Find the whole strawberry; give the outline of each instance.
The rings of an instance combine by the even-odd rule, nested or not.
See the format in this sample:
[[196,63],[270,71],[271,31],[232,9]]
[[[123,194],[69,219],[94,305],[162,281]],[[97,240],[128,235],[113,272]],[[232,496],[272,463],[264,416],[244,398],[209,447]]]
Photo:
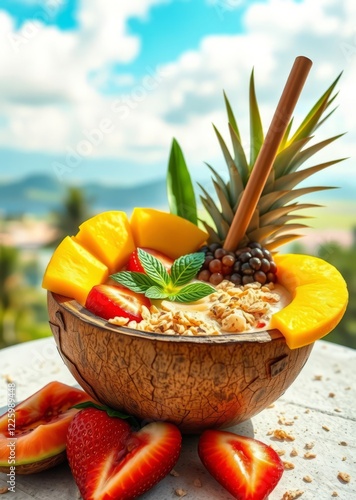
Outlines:
[[124,419],[108,415],[106,411],[92,407],[88,407],[79,412],[74,418],[69,427],[67,437],[67,456],[72,473],[82,496],[84,500],[127,500],[134,499],[150,489],[168,474],[178,460],[181,448],[181,434],[177,427],[172,424],[158,422],[150,423],[136,432],[131,427]]

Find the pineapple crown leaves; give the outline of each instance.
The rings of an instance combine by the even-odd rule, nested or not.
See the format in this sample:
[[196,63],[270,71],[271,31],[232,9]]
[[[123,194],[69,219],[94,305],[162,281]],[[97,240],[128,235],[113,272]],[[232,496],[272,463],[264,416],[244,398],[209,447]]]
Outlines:
[[195,224],[198,222],[195,194],[192,181],[187,167],[183,153],[176,139],[173,139],[169,159],[167,175],[167,195],[171,213],[178,215],[186,219]]
[[[342,136],[341,134],[308,146],[316,130],[329,118],[336,108],[326,114],[338,94],[332,95],[341,75],[340,74],[314,105],[292,135],[293,119],[289,123],[257,207],[246,233],[243,243],[253,240],[258,241],[271,250],[298,237],[294,231],[308,226],[292,223],[296,219],[304,219],[301,215],[293,212],[320,205],[291,202],[301,196],[317,191],[333,188],[320,186],[296,188],[300,183],[316,173],[344,160],[344,158],[329,161],[298,170],[315,154]],[[234,158],[219,131],[214,127],[228,170],[228,180],[227,184],[214,168],[208,165],[212,173],[212,181],[218,201],[200,186],[202,191],[201,200],[204,207],[210,216],[212,221],[201,221],[208,233],[211,241],[221,242],[225,240],[232,220],[263,142],[264,136],[255,89],[254,73],[252,70],[249,91],[251,159],[248,163],[242,144],[240,132],[230,102],[224,92],[224,97]]]

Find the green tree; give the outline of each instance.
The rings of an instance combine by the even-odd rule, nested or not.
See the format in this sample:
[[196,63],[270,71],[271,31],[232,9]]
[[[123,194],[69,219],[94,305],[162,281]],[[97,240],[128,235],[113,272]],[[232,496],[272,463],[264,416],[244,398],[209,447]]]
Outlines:
[[318,250],[317,255],[333,265],[341,272],[348,286],[349,298],[349,302],[343,318],[335,330],[326,337],[326,340],[351,347],[356,348],[356,244],[346,248],[335,242],[330,242],[320,246]]
[[0,348],[4,347],[7,343],[6,339],[8,331],[10,330],[13,324],[10,320],[9,312],[11,311],[12,303],[21,286],[21,275],[19,272],[19,251],[15,248],[8,246],[1,245],[0,248]]
[[24,259],[23,252],[16,248],[9,246],[0,246],[0,348],[20,342],[50,335],[50,330],[48,324],[48,319],[46,301],[46,295],[36,286],[29,283],[38,262],[34,259],[32,260]]
[[59,232],[58,239],[52,244],[56,245],[67,235],[72,235],[77,233],[79,225],[84,221],[90,217],[89,201],[86,196],[84,191],[78,187],[69,187],[64,197],[62,209],[55,213],[55,224]]

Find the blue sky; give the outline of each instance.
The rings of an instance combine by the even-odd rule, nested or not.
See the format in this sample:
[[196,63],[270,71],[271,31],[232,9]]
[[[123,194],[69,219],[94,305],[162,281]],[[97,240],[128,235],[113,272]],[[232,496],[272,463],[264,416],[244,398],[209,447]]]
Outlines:
[[251,70],[255,69],[256,86],[264,123],[267,127],[294,59],[298,55],[303,54],[311,58],[314,64],[296,111],[296,118],[302,117],[341,71],[345,72],[340,83],[339,108],[325,128],[322,138],[345,131],[350,132],[325,154],[325,159],[347,156],[352,159],[344,162],[342,177],[338,166],[325,173],[321,182],[340,185],[354,179],[352,157],[356,155],[356,119],[349,109],[355,109],[356,49],[355,7],[353,0],[259,0],[138,0],[124,3],[113,0],[2,0],[0,10],[0,177],[0,181],[40,172],[56,176],[59,182],[84,182],[94,180],[107,183],[128,184],[164,177],[172,138],[176,137],[181,144],[194,177],[199,181],[207,176],[204,161],[222,166],[220,152],[212,131],[213,122],[226,133],[222,90],[226,90],[236,110],[248,146],[248,83]]

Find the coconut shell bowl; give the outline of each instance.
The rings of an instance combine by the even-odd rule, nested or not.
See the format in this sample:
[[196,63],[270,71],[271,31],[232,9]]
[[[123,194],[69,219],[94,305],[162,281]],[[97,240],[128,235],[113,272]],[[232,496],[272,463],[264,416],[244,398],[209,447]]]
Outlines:
[[48,307],[50,324],[60,355],[73,376],[85,391],[100,402],[146,421],[168,421],[174,423],[185,433],[198,433],[208,428],[225,428],[243,422],[257,414],[279,398],[294,381],[309,357],[313,344],[291,350],[279,330],[272,330],[256,333],[216,336],[173,336],[149,333],[113,325],[92,314],[73,300],[48,292]]

